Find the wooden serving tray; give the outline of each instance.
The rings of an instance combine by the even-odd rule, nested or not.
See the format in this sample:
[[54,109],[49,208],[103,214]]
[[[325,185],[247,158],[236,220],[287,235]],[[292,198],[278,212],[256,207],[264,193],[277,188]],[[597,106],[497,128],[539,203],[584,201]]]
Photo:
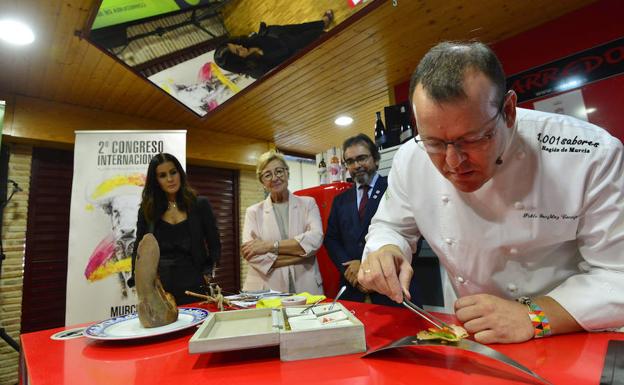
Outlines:
[[280,360],[285,361],[298,360],[364,352],[366,348],[364,326],[352,313],[338,302],[333,310],[339,310],[346,319],[338,323],[307,327],[303,330],[291,330],[286,309],[292,314],[294,307],[278,309],[253,309],[211,313],[201,326],[189,341],[189,352],[195,354],[235,350],[280,345]]

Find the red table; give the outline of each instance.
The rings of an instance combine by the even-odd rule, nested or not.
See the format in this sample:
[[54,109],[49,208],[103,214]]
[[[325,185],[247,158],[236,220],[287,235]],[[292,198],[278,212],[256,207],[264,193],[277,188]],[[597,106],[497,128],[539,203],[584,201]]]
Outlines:
[[[175,334],[136,341],[94,341],[83,337],[64,341],[50,340],[50,336],[65,328],[59,328],[22,335],[23,382],[32,385],[81,385],[92,384],[113,385],[143,384],[147,385],[224,384],[230,385],[291,384],[350,384],[512,384],[516,383],[537,384],[535,380],[512,368],[467,352],[446,348],[403,348],[386,351],[369,358],[362,359],[360,354],[287,362],[279,361],[279,347],[197,355],[188,354],[188,341],[196,329],[192,328]],[[555,384],[599,384],[608,340],[624,340],[624,333],[577,333],[517,344],[492,346]],[[342,301],[365,324],[367,347],[377,348],[406,335],[414,335],[427,325],[406,309]],[[453,321],[452,316],[439,315],[447,321]]]

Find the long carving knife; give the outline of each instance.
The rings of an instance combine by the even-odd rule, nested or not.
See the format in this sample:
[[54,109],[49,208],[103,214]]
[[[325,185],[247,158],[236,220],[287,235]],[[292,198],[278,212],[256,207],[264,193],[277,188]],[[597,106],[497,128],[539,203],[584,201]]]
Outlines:
[[378,352],[394,348],[413,346],[436,346],[466,350],[489,358],[510,366],[536,379],[545,384],[551,384],[551,383],[526,367],[507,356],[485,345],[470,340],[464,339],[459,341],[453,342],[437,340],[421,340],[414,336],[407,336],[372,351],[367,352],[363,357],[367,357]]
[[[510,366],[523,372],[533,377],[546,384],[550,383],[529,369],[503,354],[485,345],[470,340],[464,339],[452,342],[448,341],[432,340],[421,340],[414,336],[412,337],[405,337],[389,344],[372,352],[368,352],[365,356],[379,351],[397,347],[418,345],[419,346],[445,346],[470,351],[474,353],[482,355]],[[454,333],[448,324],[422,308],[414,304],[406,298],[404,298],[403,305],[430,323],[438,328],[447,327],[450,332]]]

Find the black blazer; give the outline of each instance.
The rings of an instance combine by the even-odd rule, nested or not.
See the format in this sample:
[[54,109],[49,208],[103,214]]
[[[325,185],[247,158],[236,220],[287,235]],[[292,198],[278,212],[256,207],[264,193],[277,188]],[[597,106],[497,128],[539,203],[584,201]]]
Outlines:
[[[191,255],[194,263],[198,270],[205,274],[210,274],[215,266],[220,262],[221,246],[220,239],[215,217],[207,197],[198,196],[196,201],[189,209],[188,218],[191,235]],[[128,282],[129,287],[134,287],[134,273],[137,251],[139,243],[145,234],[153,231],[145,219],[142,209],[139,208],[137,222],[137,234],[132,255],[132,276]]]
[[[360,221],[357,204],[356,185],[336,196],[333,201],[327,226],[324,243],[330,257],[341,274],[341,286],[346,284],[347,288],[341,299],[363,302],[366,295],[349,284],[344,277],[346,267],[341,264],[353,260],[361,260],[365,244],[365,240],[371,220],[377,209],[387,187],[387,177],[379,176],[366,206],[363,220]],[[376,293],[370,293],[371,301],[377,304],[392,305],[396,304],[386,296]],[[420,302],[420,295],[413,279],[410,285],[410,293],[415,304]]]
[[315,21],[301,24],[283,25],[274,25],[268,26],[264,23],[261,23],[259,32],[246,39],[243,45],[247,47],[257,47],[263,50],[263,55],[255,59],[255,67],[246,73],[257,79],[261,77],[272,69],[278,66],[291,57],[299,51],[318,39],[323,34],[324,24],[322,21]]

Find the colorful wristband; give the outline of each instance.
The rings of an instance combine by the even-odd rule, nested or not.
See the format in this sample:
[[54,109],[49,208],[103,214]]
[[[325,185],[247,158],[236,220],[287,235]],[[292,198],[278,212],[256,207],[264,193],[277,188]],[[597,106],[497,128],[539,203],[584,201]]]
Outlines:
[[524,304],[528,307],[528,314],[533,326],[534,330],[534,338],[541,338],[550,336],[552,332],[549,320],[545,314],[542,308],[533,302],[527,297],[523,297],[517,300]]

